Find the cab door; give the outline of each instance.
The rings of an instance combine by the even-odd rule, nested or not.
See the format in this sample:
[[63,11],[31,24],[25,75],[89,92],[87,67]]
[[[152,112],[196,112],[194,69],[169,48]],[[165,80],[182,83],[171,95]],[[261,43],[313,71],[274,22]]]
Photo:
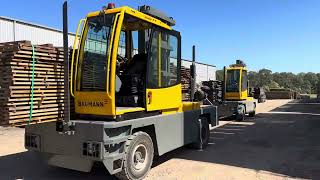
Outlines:
[[182,98],[181,95],[180,73],[181,61],[181,40],[180,33],[176,31],[167,31],[159,29],[154,29],[152,32],[152,36],[150,39],[147,67],[146,106],[148,111],[162,110],[169,109],[178,109],[181,105]]
[[243,69],[241,71],[241,95],[240,99],[247,99],[248,97],[248,84],[247,75],[247,71]]
[[77,114],[94,115],[107,116],[115,118],[115,85],[114,81],[115,77],[115,65],[123,17],[123,13],[119,13],[115,14],[108,14],[91,17],[88,17],[80,45],[79,58],[79,64],[76,65],[76,77],[75,82],[76,86],[74,96],[75,94],[75,110]]

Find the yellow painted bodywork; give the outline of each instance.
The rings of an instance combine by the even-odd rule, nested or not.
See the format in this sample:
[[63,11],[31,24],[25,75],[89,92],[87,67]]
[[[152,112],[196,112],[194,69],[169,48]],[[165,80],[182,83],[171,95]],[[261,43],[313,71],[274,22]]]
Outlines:
[[[81,19],[78,24],[77,30],[76,31],[75,38],[73,46],[74,47],[72,52],[72,56],[71,65],[72,63],[70,74],[71,75],[70,80],[70,93],[74,98],[74,90],[73,81],[75,81],[77,80],[73,78],[77,78],[75,77],[77,76],[73,77],[74,71],[73,73],[74,67],[73,68],[74,60],[74,59],[76,48],[78,44],[78,50],[80,45],[78,42],[79,41],[78,38],[79,32],[81,25],[85,25],[86,23],[86,19]],[[76,60],[75,74],[77,74],[77,69],[79,53],[78,52]],[[80,40],[82,36],[82,32],[80,38]]]
[[115,108],[110,108],[113,101],[112,97],[106,94],[106,92],[91,92],[75,91],[75,109],[76,113],[83,114],[102,115],[115,115]]
[[[182,102],[182,91],[181,84],[176,85],[171,87],[155,89],[146,89],[146,108],[141,107],[123,108],[116,109],[115,102],[115,91],[116,61],[121,30],[122,30],[122,23],[126,13],[137,18],[153,24],[153,25],[161,27],[168,30],[172,30],[172,28],[163,22],[155,18],[131,8],[126,6],[117,8],[104,10],[104,13],[109,14],[115,14],[115,19],[111,36],[112,36],[108,51],[109,56],[106,59],[108,66],[106,70],[107,71],[106,78],[106,91],[99,92],[97,91],[80,91],[81,74],[81,68],[78,69],[77,65],[82,63],[84,48],[84,40],[87,35],[88,28],[86,19],[92,17],[100,15],[101,11],[89,13],[84,21],[85,25],[80,37],[81,41],[78,46],[79,52],[74,60],[74,52],[72,59],[72,67],[75,60],[76,63],[75,76],[72,80],[71,91],[74,92],[75,102],[75,109],[76,113],[80,114],[97,115],[106,116],[114,118],[118,115],[122,115],[126,113],[141,111],[155,111],[159,110],[162,114],[169,114],[179,112],[192,110],[200,108],[200,104],[192,102]],[[158,83],[161,87],[161,76]],[[149,99],[147,95],[151,95]],[[160,61],[158,66],[161,66]],[[159,43],[161,42],[160,36]]]
[[[122,12],[115,15],[116,19],[113,26],[112,36],[115,36],[114,41],[111,37],[110,47],[114,47],[107,50],[109,55],[106,60],[108,63],[106,78],[106,92],[92,91],[80,91],[79,87],[80,89],[81,68],[79,69],[80,71],[77,75],[78,81],[77,87],[75,91],[75,112],[81,114],[99,115],[112,117],[114,118],[116,117],[115,94],[115,82],[114,80],[109,83],[109,79],[115,79],[115,70],[118,47],[120,36],[122,22],[124,17],[124,13]],[[79,55],[80,59],[82,59],[83,53],[84,41],[81,42],[81,47]],[[86,37],[88,29],[86,25],[82,37]],[[102,103],[103,101],[103,106],[91,106],[92,103]],[[112,53],[111,51],[112,48]],[[110,78],[109,76],[110,73]]]
[[145,111],[145,108],[139,107],[133,107],[129,108],[120,110],[116,110],[116,115],[121,115],[127,113],[137,112],[141,111]]
[[182,107],[182,111],[189,111],[193,110],[200,109],[200,103],[198,102],[183,102]]
[[175,108],[162,110],[162,114],[173,114],[179,112],[184,112],[189,111],[196,110],[200,109],[200,102],[182,102],[181,106],[179,108]]
[[[226,73],[227,75],[227,71],[233,70],[237,70],[240,71],[240,75],[239,86],[238,92],[225,92],[225,99],[228,100],[246,100],[251,98],[253,97],[248,97],[248,86],[246,90],[242,90],[242,72],[244,71],[248,71],[246,67],[228,67],[230,68],[226,68],[225,76],[225,80],[227,78]],[[226,82],[227,84],[227,79]]]
[[[137,18],[153,24],[169,30],[172,30],[172,28],[165,23],[160,20],[157,19],[153,17],[143,13],[130,7],[127,6],[123,6],[118,8],[108,9],[107,9],[103,11],[107,14],[116,13],[120,13],[120,12],[131,15],[132,16],[137,17]],[[98,11],[87,14],[87,17],[91,17],[98,16],[101,12],[102,11]]]
[[[146,93],[148,102],[147,103],[147,110],[150,111],[161,110],[178,108],[181,106],[182,100],[181,91],[182,93],[181,84],[177,84],[179,85],[171,86],[173,87],[154,89],[147,89]],[[148,94],[152,96],[149,98],[148,99]]]

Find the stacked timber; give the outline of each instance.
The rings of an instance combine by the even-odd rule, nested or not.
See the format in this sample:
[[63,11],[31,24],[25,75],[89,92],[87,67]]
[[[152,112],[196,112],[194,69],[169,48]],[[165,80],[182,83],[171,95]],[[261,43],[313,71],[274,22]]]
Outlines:
[[203,81],[202,83],[202,87],[206,86],[205,87],[207,88],[202,88],[202,89],[206,94],[208,99],[211,103],[215,102],[222,103],[223,99],[223,95],[224,87],[223,81],[214,80],[210,80],[208,81]]
[[290,90],[291,89],[277,88],[273,88],[275,89],[270,89],[270,91],[265,93],[267,94],[266,95],[267,99],[294,99],[294,91]]
[[181,78],[182,94],[182,100],[185,101],[189,101],[190,99],[190,94],[191,90],[190,89],[191,73],[190,68],[187,68],[183,66],[181,66]]
[[[0,107],[0,124],[5,125],[21,125],[26,124],[29,120],[30,107],[32,90],[31,91],[32,75],[32,46],[30,41],[20,41],[16,42],[0,43]],[[46,121],[54,121],[63,118],[64,81],[63,56],[63,48],[56,48],[49,44],[44,45],[38,45],[34,46],[35,54],[34,77],[34,103],[31,123],[36,123]]]
[[178,69],[176,65],[174,63],[170,63],[170,72],[171,76],[169,77],[171,77],[170,82],[170,84],[175,84],[177,80],[177,69]]

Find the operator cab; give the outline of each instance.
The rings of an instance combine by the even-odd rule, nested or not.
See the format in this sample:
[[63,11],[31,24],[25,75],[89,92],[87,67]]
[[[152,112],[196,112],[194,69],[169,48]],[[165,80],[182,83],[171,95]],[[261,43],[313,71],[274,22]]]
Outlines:
[[75,60],[76,62],[75,78],[73,78],[75,86],[71,91],[74,91],[75,99],[75,109],[77,114],[84,115],[88,115],[103,116],[103,118],[116,119],[127,113],[142,112],[158,112],[168,109],[179,109],[181,102],[180,70],[181,62],[180,46],[181,42],[180,33],[176,31],[172,30],[171,26],[175,24],[174,20],[166,16],[162,13],[148,6],[144,6],[140,7],[140,11],[127,7],[114,8],[109,6],[108,8],[101,11],[88,14],[83,27],[79,44],[79,52]]
[[236,64],[233,64],[228,67],[230,68],[225,68],[225,99],[230,100],[246,100],[248,97],[248,87],[247,70],[246,66],[243,61],[237,59]]

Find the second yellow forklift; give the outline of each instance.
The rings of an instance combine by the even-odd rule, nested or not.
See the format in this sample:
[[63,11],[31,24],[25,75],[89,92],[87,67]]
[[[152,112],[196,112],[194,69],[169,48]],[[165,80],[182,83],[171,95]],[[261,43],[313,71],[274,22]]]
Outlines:
[[201,91],[197,91],[197,99],[203,99],[204,104],[210,104],[214,105],[218,107],[218,116],[221,118],[234,116],[237,120],[242,121],[244,120],[247,114],[251,117],[255,116],[257,102],[254,98],[249,96],[249,92],[248,91],[249,87],[248,78],[248,70],[244,62],[238,59],[235,64],[232,64],[228,67],[224,67],[224,81],[207,81],[202,83]]
[[236,119],[241,121],[245,119],[245,115],[247,114],[251,117],[255,116],[257,102],[254,98],[249,96],[248,70],[244,62],[240,60],[237,60],[236,63],[224,68],[224,94],[225,104],[226,108],[218,107],[222,110],[227,108],[227,111],[232,112],[233,115],[235,115]]

